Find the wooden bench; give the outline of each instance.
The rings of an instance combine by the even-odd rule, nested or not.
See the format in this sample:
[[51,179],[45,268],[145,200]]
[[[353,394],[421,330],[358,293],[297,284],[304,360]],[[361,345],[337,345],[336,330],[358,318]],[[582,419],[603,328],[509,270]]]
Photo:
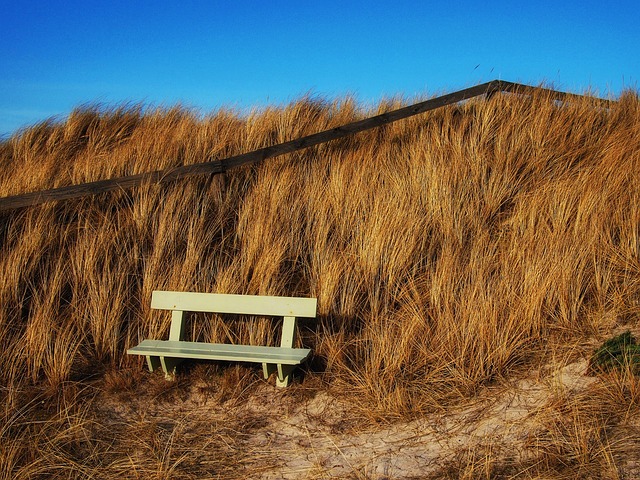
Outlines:
[[[155,309],[172,310],[172,317],[168,341],[144,339],[139,345],[127,350],[128,354],[142,355],[146,356],[148,368],[152,372],[162,367],[168,379],[174,376],[176,366],[184,359],[200,359],[262,363],[265,380],[273,373],[277,373],[276,385],[283,388],[289,384],[291,372],[310,355],[311,349],[293,348],[296,332],[296,317],[316,318],[317,298],[258,296],[183,292],[153,291],[151,307]],[[206,312],[226,314],[283,317],[282,334],[279,347],[221,344],[184,341],[184,333],[185,317],[187,312]]]

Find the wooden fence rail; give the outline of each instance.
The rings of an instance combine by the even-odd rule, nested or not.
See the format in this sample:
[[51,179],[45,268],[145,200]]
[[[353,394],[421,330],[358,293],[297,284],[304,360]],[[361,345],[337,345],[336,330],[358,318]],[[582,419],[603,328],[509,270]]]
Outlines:
[[[489,96],[501,92],[530,95],[538,91],[552,99],[562,101],[583,96],[558,91],[498,80],[494,80],[489,82],[438,97],[395,110],[286,142],[223,159],[217,159],[202,163],[182,166],[130,176],[104,180],[0,198],[0,211],[31,206],[43,203],[100,194],[109,191],[125,189],[145,184],[166,183],[197,175],[218,174],[239,166],[260,162],[267,159],[293,152],[380,126],[481,95]],[[609,100],[593,99],[605,106],[609,105]]]

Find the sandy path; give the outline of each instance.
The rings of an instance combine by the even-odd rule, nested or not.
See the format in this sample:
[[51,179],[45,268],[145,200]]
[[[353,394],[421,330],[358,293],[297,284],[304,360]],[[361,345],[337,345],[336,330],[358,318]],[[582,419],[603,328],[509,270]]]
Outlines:
[[[535,373],[510,385],[484,391],[471,401],[444,414],[435,413],[410,421],[369,424],[353,418],[349,405],[322,391],[313,392],[305,399],[267,384],[253,385],[247,396],[225,402],[211,394],[212,385],[192,385],[175,399],[158,402],[101,402],[104,415],[124,423],[137,418],[141,422],[152,422],[171,432],[171,436],[177,444],[181,434],[195,446],[219,437],[227,453],[241,455],[244,471],[252,477],[266,480],[317,478],[393,479],[438,478],[451,465],[469,464],[469,468],[487,468],[505,461],[510,465],[525,465],[537,453],[536,434],[548,420],[550,399],[580,394],[598,382],[597,377],[586,376],[587,362],[582,360],[563,367],[545,368],[546,374]],[[617,478],[640,478],[636,456],[619,460],[628,473]],[[199,462],[219,461],[220,446],[216,449],[199,448]],[[640,439],[640,425],[632,425],[635,436]]]

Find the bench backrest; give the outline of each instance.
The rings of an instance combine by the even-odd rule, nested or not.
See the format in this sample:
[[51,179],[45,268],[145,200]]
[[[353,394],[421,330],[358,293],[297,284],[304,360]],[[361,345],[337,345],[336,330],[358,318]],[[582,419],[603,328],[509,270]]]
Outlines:
[[261,296],[205,293],[165,291],[153,291],[152,296],[151,308],[158,309],[191,312],[209,312],[227,314],[272,316],[316,318],[317,298]]

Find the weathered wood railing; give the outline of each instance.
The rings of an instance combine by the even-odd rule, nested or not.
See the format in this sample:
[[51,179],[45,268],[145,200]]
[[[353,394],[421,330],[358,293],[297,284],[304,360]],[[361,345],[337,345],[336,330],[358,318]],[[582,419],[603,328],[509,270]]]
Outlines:
[[[217,159],[202,163],[182,166],[130,176],[103,180],[35,192],[0,198],[0,211],[35,205],[48,202],[99,194],[110,191],[125,189],[145,184],[167,183],[193,176],[209,174],[219,174],[236,167],[261,161],[324,143],[413,116],[422,113],[482,95],[490,96],[500,92],[506,92],[527,95],[537,92],[559,101],[581,98],[583,96],[542,88],[498,80],[494,80],[489,82],[431,99],[405,107],[293,140],[223,159]],[[607,107],[611,101],[593,98]]]

